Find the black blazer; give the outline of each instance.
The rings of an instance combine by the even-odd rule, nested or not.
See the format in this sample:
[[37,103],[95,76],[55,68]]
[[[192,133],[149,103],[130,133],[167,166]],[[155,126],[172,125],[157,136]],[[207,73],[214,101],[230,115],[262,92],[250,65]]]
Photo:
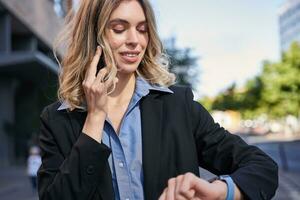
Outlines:
[[[263,199],[270,199],[275,193],[278,183],[278,171],[277,164],[268,156],[256,147],[248,145],[239,137],[228,132],[215,123],[207,111],[198,103],[194,101],[191,90],[183,87],[171,86],[173,94],[156,91],[152,91],[145,97],[141,101],[142,139],[143,154],[144,192],[146,200],[157,199],[167,185],[168,179],[190,171],[199,177],[199,165],[218,175],[229,174],[240,189],[247,198],[256,200]],[[114,199],[111,175],[108,160],[111,151],[105,144],[100,144],[85,134],[81,132],[87,113],[77,110],[69,112],[65,110],[57,111],[61,103],[57,102],[46,107],[41,115],[41,125],[39,138],[42,155],[42,164],[38,173],[38,184],[39,196],[41,200],[59,200],[76,199],[85,200],[89,199],[104,200]]]

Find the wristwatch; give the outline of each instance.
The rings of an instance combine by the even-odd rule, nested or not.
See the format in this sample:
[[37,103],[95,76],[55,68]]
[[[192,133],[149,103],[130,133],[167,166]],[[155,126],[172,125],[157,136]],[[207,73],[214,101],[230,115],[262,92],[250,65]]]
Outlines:
[[224,181],[227,185],[227,191],[226,200],[234,200],[234,183],[232,179],[229,175],[220,175],[222,176],[218,176],[211,179],[207,181],[211,183],[214,182],[212,181],[219,180]]

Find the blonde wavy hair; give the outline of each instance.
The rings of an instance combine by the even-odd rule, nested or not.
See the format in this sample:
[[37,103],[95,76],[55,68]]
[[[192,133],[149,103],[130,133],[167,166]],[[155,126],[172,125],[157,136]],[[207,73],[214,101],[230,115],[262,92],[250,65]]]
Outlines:
[[[61,47],[65,49],[65,53],[62,57],[61,64],[58,60],[60,66],[58,98],[61,102],[66,101],[72,110],[76,108],[82,109],[82,106],[85,101],[84,91],[82,85],[87,67],[90,63],[95,53],[97,45],[102,46],[108,72],[107,79],[114,79],[117,74],[117,67],[113,57],[112,51],[105,35],[105,29],[111,14],[119,5],[122,0],[82,0],[79,8],[75,13],[72,9],[65,18],[65,24],[63,29],[58,36],[54,45],[54,53],[56,57],[57,48]],[[153,10],[148,0],[136,0],[142,5],[148,26],[149,42],[143,58],[136,72],[150,83],[162,86],[169,86],[175,83],[175,75],[168,71],[169,63],[168,58],[163,52],[163,46],[157,32],[155,17]]]

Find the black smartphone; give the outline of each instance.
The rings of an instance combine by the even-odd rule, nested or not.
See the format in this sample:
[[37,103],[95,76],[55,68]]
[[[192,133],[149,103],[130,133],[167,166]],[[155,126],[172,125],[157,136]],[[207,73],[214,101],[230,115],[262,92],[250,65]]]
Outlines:
[[105,59],[103,52],[102,53],[100,57],[100,59],[97,65],[97,69],[96,76],[100,70],[106,66]]

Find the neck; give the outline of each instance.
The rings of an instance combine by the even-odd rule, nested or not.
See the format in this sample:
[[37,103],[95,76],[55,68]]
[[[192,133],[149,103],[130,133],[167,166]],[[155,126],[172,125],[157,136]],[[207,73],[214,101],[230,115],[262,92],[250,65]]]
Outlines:
[[135,89],[135,86],[136,78],[134,73],[130,74],[117,74],[118,82],[116,85],[115,90],[108,96],[108,100],[110,104],[117,105],[124,104],[122,103],[130,101]]

